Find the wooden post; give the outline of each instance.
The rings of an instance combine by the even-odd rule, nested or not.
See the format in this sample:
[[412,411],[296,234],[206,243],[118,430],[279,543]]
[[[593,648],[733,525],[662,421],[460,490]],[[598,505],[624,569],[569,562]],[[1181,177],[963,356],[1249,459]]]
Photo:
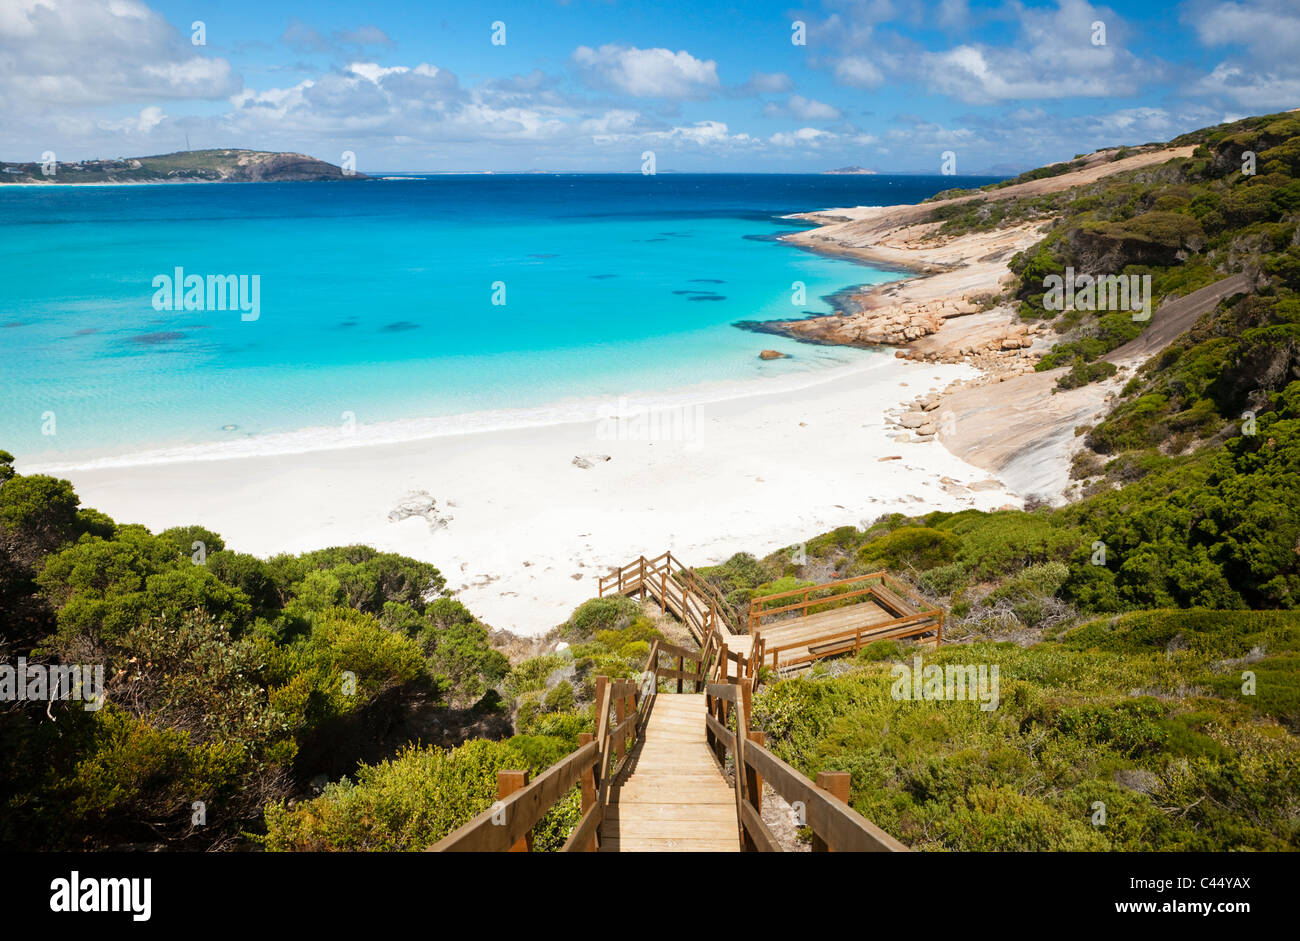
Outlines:
[[[750,797],[750,801],[756,811],[761,814],[762,804],[762,776],[751,766],[746,766],[746,789]],[[760,746],[765,746],[765,732],[759,731],[748,732],[748,740]]]
[[[715,702],[717,709],[715,718],[717,718],[721,725],[726,727],[728,719],[728,700],[721,698],[716,698]],[[726,751],[725,741],[718,737],[715,741],[714,750],[720,764],[725,767]]]
[[[503,800],[515,792],[525,787],[528,783],[529,776],[527,771],[498,771],[498,800]],[[533,839],[531,829],[523,838],[510,848],[509,852],[531,852],[533,847]]]
[[[718,746],[717,739],[715,734],[706,722],[706,746],[716,754]],[[706,711],[707,715],[716,718],[716,706],[717,700],[708,694],[706,689],[705,695]]]
[[[622,725],[626,717],[626,696],[619,696],[616,701],[615,706],[615,710],[616,714],[615,723],[616,728]],[[617,758],[620,762],[625,755],[626,747],[626,736],[622,735],[617,746]]]
[[666,613],[667,599],[667,588],[668,582],[667,567],[661,574],[661,614]]
[[748,778],[746,773],[745,748],[748,720],[745,699],[743,695],[743,684],[741,684],[742,694],[736,704],[736,726],[734,756],[735,793],[737,817],[740,840],[740,850],[751,851],[758,849],[744,823],[743,804],[750,798],[747,792]]
[[747,680],[740,682],[740,689],[743,708],[741,715],[745,723],[745,729],[738,729],[738,734],[745,735],[749,731],[748,727],[751,703],[752,699],[752,681]]
[[[584,816],[596,803],[595,765],[583,771],[580,781],[581,795],[581,812]],[[579,733],[578,742],[580,748],[594,741],[594,735],[590,733]],[[594,834],[583,851],[592,852],[596,851],[598,847],[596,836]]]
[[[829,793],[831,797],[839,800],[847,805],[849,801],[851,777],[848,772],[830,772],[824,771],[817,774],[816,785]],[[814,833],[812,841],[812,848],[814,852],[827,852],[832,851],[826,842],[818,835]]]
[[608,676],[597,676],[595,680],[594,699],[596,707],[595,723],[596,737],[600,759],[597,771],[597,781],[602,781],[608,772],[608,701],[607,697],[609,680]]
[[719,666],[720,674],[718,682],[724,684],[729,682],[728,673],[728,649],[725,641],[720,643],[719,652]]
[[684,673],[684,656],[679,655],[678,664],[677,693],[683,693],[683,680],[682,673]]
[[936,647],[942,644],[944,612],[940,609],[938,628],[936,640]]

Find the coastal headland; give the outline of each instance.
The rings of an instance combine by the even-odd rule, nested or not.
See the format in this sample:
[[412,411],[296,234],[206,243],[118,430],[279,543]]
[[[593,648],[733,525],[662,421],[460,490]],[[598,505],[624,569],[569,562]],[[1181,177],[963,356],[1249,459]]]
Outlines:
[[1088,186],[1115,174],[1153,166],[1192,154],[1193,146],[1143,148],[1132,156],[1105,149],[1058,167],[1061,172],[972,194],[961,193],[916,204],[828,209],[794,216],[817,227],[785,236],[786,241],[810,250],[854,258],[869,264],[909,272],[909,277],[841,295],[837,315],[746,325],[752,329],[821,344],[896,348],[896,358],[929,363],[965,364],[978,370],[976,377],[958,379],[938,394],[907,399],[890,413],[899,444],[937,440],[954,455],[993,474],[1019,495],[1059,501],[1068,484],[1076,427],[1097,420],[1136,366],[1169,343],[1223,293],[1208,292],[1167,323],[1183,329],[1157,329],[1106,356],[1118,368],[1114,378],[1068,390],[1055,389],[1066,367],[1036,371],[1036,364],[1057,339],[1047,326],[1023,321],[1005,295],[1015,278],[1008,265],[1015,256],[1037,244],[1056,217],[1046,213],[1027,220],[1013,218],[946,234],[943,219],[978,201],[981,206]]
[[53,152],[47,152],[39,162],[0,162],[0,184],[19,185],[114,185],[201,182],[293,182],[368,179],[350,166],[338,166],[304,154],[236,149],[212,149],[176,152],[170,154],[129,158],[60,161]]

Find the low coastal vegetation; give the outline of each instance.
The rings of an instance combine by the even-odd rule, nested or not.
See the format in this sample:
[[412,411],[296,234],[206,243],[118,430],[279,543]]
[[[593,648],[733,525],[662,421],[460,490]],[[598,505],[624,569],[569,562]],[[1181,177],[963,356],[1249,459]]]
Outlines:
[[[495,801],[498,769],[541,771],[577,746],[579,733],[594,731],[594,676],[629,677],[643,669],[650,641],[661,635],[637,603],[625,598],[591,600],[554,632],[553,651],[511,662],[492,644],[489,629],[446,592],[444,579],[434,565],[356,545],[262,559],[227,548],[219,535],[196,525],[156,533],[83,507],[67,480],[14,473],[11,454],[0,452],[0,662],[102,664],[104,703],[11,699],[0,702],[1,791],[0,845],[29,849],[125,849],[422,850]],[[534,834],[536,850],[558,850],[578,816],[577,791],[555,808]]]
[[[1300,618],[1295,612],[1225,612],[1196,609],[1148,611],[1097,619],[1031,646],[989,641],[946,646],[924,658],[927,664],[989,665],[1001,671],[998,708],[986,711],[970,701],[898,700],[891,695],[891,663],[910,659],[911,651],[886,640],[864,649],[852,662],[825,663],[807,678],[789,679],[769,687],[754,699],[754,725],[766,731],[768,745],[806,775],[828,770],[851,772],[851,806],[916,850],[1279,850],[1300,848],[1295,805],[1300,782],[1298,647]],[[1241,696],[1243,667],[1258,674],[1259,696]]]
[[157,845],[200,848],[237,845],[268,803],[297,792],[312,778],[351,770],[358,760],[388,753],[407,741],[402,732],[423,713],[453,714],[464,724],[501,709],[497,688],[510,672],[509,660],[489,644],[487,628],[445,593],[442,576],[432,565],[356,545],[263,560],[227,549],[219,536],[195,525],[153,533],[82,507],[67,480],[14,474],[11,455],[0,451],[0,660],[103,665],[105,703],[12,701],[0,702],[0,741],[7,759],[0,770],[5,800],[0,842],[33,850]]

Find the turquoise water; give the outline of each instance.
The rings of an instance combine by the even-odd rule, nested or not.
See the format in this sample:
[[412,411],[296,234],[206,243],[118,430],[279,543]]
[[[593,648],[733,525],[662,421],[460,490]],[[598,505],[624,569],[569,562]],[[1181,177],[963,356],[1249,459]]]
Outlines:
[[[796,226],[780,215],[826,206],[914,202],[952,182],[941,177],[693,176],[556,176],[520,175],[326,183],[0,189],[0,221],[8,238],[0,260],[0,445],[28,463],[75,461],[149,450],[240,440],[255,447],[260,436],[340,423],[348,412],[359,425],[537,407],[557,402],[790,375],[881,354],[811,346],[740,330],[733,323],[828,312],[827,294],[897,276],[780,244],[773,236]],[[154,278],[179,268],[196,275],[257,275],[261,287],[257,320],[243,320],[239,310],[155,310]],[[756,353],[767,346],[796,354],[789,360],[760,362]],[[806,284],[806,302],[791,303],[795,280]]]

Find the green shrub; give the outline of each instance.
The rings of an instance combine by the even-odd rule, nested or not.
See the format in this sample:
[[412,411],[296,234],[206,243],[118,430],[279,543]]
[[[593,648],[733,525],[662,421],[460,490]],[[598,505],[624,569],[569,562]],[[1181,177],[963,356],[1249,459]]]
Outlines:
[[905,526],[868,541],[859,552],[859,560],[866,565],[898,570],[910,567],[926,569],[949,564],[955,560],[961,541],[950,533],[923,526]]

